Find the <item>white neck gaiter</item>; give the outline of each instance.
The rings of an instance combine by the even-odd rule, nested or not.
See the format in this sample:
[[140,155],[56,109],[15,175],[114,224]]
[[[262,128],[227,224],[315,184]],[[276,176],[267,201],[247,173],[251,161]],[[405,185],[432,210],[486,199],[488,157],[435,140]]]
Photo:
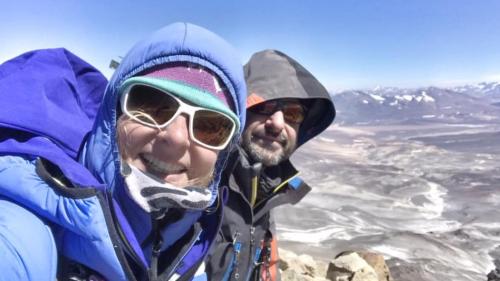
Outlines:
[[163,182],[131,165],[122,160],[121,168],[121,172],[125,179],[125,188],[129,197],[144,210],[149,213],[171,208],[179,208],[193,210],[202,210],[208,208],[212,197],[211,191],[207,187],[191,186],[180,188],[168,183]]

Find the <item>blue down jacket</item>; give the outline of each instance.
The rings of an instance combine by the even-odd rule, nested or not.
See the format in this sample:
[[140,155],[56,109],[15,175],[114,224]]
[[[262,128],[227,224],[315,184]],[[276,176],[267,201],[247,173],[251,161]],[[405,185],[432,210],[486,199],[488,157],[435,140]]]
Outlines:
[[[116,142],[116,121],[119,113],[117,107],[119,98],[117,90],[125,80],[147,69],[169,62],[190,62],[203,65],[219,75],[231,93],[241,125],[239,134],[244,126],[246,90],[240,61],[231,47],[217,36],[202,28],[187,23],[176,23],[159,30],[133,47],[123,60],[104,91],[106,81],[99,72],[64,49],[42,50],[25,54],[0,66],[0,170],[0,251],[2,255],[0,280],[47,280],[64,279],[84,280],[95,278],[110,280],[189,280],[204,270],[201,265],[219,227],[222,209],[218,203],[217,188],[228,151],[220,151],[211,184],[213,206],[205,211],[187,211],[173,215],[168,224],[155,225],[147,213],[143,212],[125,195],[124,182],[119,170],[120,159]],[[162,239],[159,262],[152,265],[151,254],[155,239]],[[238,133],[231,144],[237,143]]]

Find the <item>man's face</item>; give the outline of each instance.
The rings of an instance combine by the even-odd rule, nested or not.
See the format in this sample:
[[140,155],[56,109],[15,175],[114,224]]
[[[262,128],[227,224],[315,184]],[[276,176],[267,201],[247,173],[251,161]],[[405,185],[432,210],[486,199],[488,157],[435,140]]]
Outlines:
[[297,146],[297,136],[300,125],[305,115],[305,109],[297,99],[282,99],[270,101],[250,107],[247,111],[247,120],[245,129],[242,139],[242,146],[253,160],[261,162],[265,166],[271,166],[279,164],[280,162],[289,158]]

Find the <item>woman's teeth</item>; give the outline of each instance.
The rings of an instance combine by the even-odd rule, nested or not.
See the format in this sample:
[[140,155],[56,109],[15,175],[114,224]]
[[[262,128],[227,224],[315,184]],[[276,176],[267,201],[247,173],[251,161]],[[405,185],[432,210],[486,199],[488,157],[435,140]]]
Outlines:
[[182,172],[185,168],[183,166],[176,164],[167,163],[163,161],[156,158],[149,154],[142,154],[141,156],[145,163],[148,167],[149,168],[155,172],[163,174],[174,174]]

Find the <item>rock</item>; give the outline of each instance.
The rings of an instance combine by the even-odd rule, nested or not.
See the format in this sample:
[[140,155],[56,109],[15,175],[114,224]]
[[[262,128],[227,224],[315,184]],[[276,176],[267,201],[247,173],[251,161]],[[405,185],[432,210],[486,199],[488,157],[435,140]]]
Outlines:
[[[316,265],[317,263],[316,270],[316,275],[322,277],[322,278],[326,278],[328,266],[328,264],[326,261],[316,260]],[[323,280],[328,280],[326,279],[320,279]]]
[[345,252],[332,261],[329,265],[327,272],[326,279],[334,281],[379,281],[377,274],[373,268],[359,255],[355,252]]
[[325,279],[326,271],[326,262],[315,260],[310,256],[306,255],[298,255],[292,252],[283,249],[279,249],[279,253],[280,259],[279,267],[281,271],[281,281],[328,281]]
[[300,274],[293,270],[286,270],[281,273],[281,279],[284,281],[317,281],[313,277]]
[[317,265],[313,258],[311,256],[307,255],[300,255],[299,254],[298,259],[302,265],[303,264],[302,270],[303,274],[314,277],[315,276],[317,275],[316,269]]
[[391,271],[391,275],[394,280],[414,281],[432,281],[455,280],[460,280],[462,279],[445,278],[445,276],[434,276],[434,274],[427,269],[427,264],[423,265],[415,265],[414,263],[396,258],[392,258],[386,261]]
[[279,259],[280,257],[279,265],[279,269],[283,271],[288,270],[286,269],[290,268],[290,263],[291,261],[296,259],[297,255],[294,253],[290,251],[285,250],[280,248],[278,252],[279,252]]
[[280,260],[279,266],[281,273],[281,280],[286,281],[384,281],[393,281],[387,265],[382,255],[376,253],[365,251],[360,251],[356,252],[350,251],[341,253],[332,261],[328,264],[320,260],[316,260],[312,257],[308,255],[298,255],[294,253],[280,248],[279,250]]
[[497,269],[491,271],[489,271],[491,272],[487,274],[487,281],[500,281],[500,271]]
[[370,252],[365,251],[361,251],[357,253],[374,269],[377,274],[378,278],[379,281],[393,281],[393,279],[390,273],[389,268],[386,263],[383,256],[381,254]]
[[[494,259],[493,262],[494,265],[495,263],[495,269],[494,269],[487,274],[489,275],[486,275],[488,281],[500,281],[500,260],[498,259]],[[497,248],[496,250],[498,250]]]
[[293,271],[298,274],[312,277],[316,277],[316,270],[317,264],[311,256],[307,255],[301,255],[299,256],[291,252],[281,249],[279,250],[280,260],[280,266],[279,266],[282,271],[289,271],[287,270]]
[[500,281],[500,260],[495,258],[494,263],[496,267],[495,269],[490,271],[487,275],[487,281]]

